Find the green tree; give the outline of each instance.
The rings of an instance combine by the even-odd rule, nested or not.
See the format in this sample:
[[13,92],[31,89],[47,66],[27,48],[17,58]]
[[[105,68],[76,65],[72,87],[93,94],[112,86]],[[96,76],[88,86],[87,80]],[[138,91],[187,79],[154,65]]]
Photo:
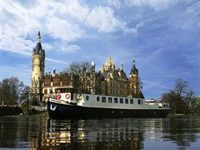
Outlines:
[[18,78],[14,77],[10,77],[12,78],[7,78],[2,80],[1,82],[0,80],[0,106],[1,104],[8,105],[14,105],[21,102],[22,95],[21,94],[23,89],[26,87],[23,82],[20,82]]
[[0,95],[1,93],[0,97],[1,97],[0,101],[1,101],[0,103],[4,103],[6,105],[12,105],[17,104],[17,99],[18,101],[19,95],[18,90],[20,83],[18,79],[14,77],[10,77],[12,78],[7,78],[2,81],[0,85]]
[[191,108],[192,112],[192,113],[196,114],[200,114],[200,97],[197,97],[193,98],[193,99],[191,103],[192,110]]

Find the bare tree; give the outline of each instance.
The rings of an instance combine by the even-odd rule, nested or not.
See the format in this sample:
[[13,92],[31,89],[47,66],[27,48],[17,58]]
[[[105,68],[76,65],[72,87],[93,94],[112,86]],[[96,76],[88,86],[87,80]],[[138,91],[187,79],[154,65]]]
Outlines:
[[187,82],[181,79],[177,79],[179,80],[176,80],[174,91],[177,95],[177,96],[181,96],[187,92],[188,87]]
[[188,87],[187,82],[181,79],[178,79],[175,84],[174,90],[171,90],[167,93],[163,94],[162,98],[162,101],[168,102],[170,105],[171,109],[173,113],[190,113],[192,106],[191,108],[192,101],[194,94],[194,92]]
[[77,62],[73,62],[73,63],[69,65],[69,67],[64,70],[64,72],[68,72],[67,73],[76,75],[80,75],[84,72],[89,72],[91,68],[91,64],[88,62],[79,62],[81,63]]
[[87,74],[92,72],[91,71],[92,65],[88,62],[72,62],[74,63],[70,64],[68,68],[66,68],[64,72],[68,73],[69,74],[70,74],[73,79],[74,89],[75,87],[78,91],[82,92],[84,92],[85,88],[84,86],[86,85],[87,79]]

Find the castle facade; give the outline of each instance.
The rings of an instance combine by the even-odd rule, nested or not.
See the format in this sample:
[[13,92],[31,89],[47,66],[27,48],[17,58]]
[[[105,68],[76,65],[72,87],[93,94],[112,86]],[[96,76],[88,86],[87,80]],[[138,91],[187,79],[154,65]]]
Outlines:
[[132,65],[129,76],[127,76],[123,69],[123,65],[121,68],[117,68],[114,62],[110,56],[100,69],[100,70],[96,72],[95,65],[93,61],[89,67],[90,68],[82,68],[78,75],[72,72],[65,73],[67,72],[56,73],[55,69],[52,73],[46,73],[44,76],[45,62],[45,53],[44,49],[42,49],[40,33],[38,33],[38,41],[35,48],[33,49],[32,62],[32,77],[31,92],[34,96],[39,98],[44,101],[49,97],[55,94],[55,88],[72,88],[77,90],[78,92],[83,93],[103,95],[120,96],[124,96],[137,97],[144,98],[141,89],[141,84],[139,78],[139,72],[135,64],[135,60],[133,60]]

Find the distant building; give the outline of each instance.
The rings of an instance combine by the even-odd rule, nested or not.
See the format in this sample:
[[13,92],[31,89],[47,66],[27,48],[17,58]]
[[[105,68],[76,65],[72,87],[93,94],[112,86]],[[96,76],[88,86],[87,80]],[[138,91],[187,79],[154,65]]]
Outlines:
[[132,65],[129,76],[127,76],[123,69],[123,64],[120,69],[116,67],[111,57],[109,57],[98,72],[95,71],[95,63],[92,61],[91,66],[88,70],[83,68],[81,73],[77,75],[78,74],[60,73],[56,73],[56,70],[53,71],[53,73],[46,73],[44,76],[45,64],[45,53],[44,49],[42,49],[40,33],[38,33],[38,41],[35,48],[33,49],[32,62],[33,66],[32,67],[32,78],[31,91],[32,95],[36,96],[41,100],[45,100],[46,98],[51,96],[55,94],[55,88],[72,88],[77,89],[78,92],[83,93],[96,94],[103,95],[124,96],[139,97],[143,98],[143,95],[141,91],[141,84],[139,78],[139,72],[135,64],[135,60],[133,60]]

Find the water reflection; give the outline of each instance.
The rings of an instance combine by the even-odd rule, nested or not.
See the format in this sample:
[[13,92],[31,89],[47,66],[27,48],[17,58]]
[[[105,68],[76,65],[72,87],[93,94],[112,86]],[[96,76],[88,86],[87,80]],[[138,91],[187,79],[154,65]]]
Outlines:
[[189,117],[157,119],[128,119],[130,118],[122,119],[110,119],[88,120],[54,120],[50,119],[46,116],[39,115],[37,116],[26,116],[4,117],[0,117],[0,148],[19,148],[42,149],[98,149],[102,150],[109,149],[128,149],[126,150],[135,149],[199,149],[200,145],[200,117]]
[[[168,148],[168,140],[178,145],[171,145],[175,148],[183,149],[188,148],[192,145],[191,144],[198,140],[200,143],[200,119],[191,117],[189,118],[176,118],[154,119],[112,119],[90,120],[54,120],[48,119],[47,124],[47,128],[42,132],[41,137],[41,142],[39,146],[42,149],[58,149],[62,148],[73,149],[133,149],[146,149],[150,146],[156,148],[155,144],[162,143],[163,149]],[[197,143],[197,147],[200,146]]]
[[48,124],[47,131],[42,134],[42,142],[40,148],[45,149],[53,148],[53,149],[62,147],[72,149],[129,149],[140,149],[143,147],[142,143],[143,139],[142,136],[143,134],[141,128],[142,128],[140,120],[121,119],[119,120],[115,119],[99,120],[53,120],[49,119]]
[[[46,118],[40,118],[40,116],[9,116],[7,117],[0,117],[0,147],[3,148],[29,148],[32,143],[34,143],[35,142],[31,142],[33,136],[34,137],[39,137],[39,133],[43,131],[41,127],[43,126],[41,126],[46,120]],[[44,125],[43,128],[44,130]]]
[[199,149],[200,147],[200,118],[198,117],[194,117],[190,116],[192,117],[180,118],[174,118],[168,119],[167,123],[165,123],[164,129],[166,129],[162,132],[164,132],[164,137],[167,141],[168,140],[175,142],[178,146],[183,147],[188,147],[194,142],[199,141]]

